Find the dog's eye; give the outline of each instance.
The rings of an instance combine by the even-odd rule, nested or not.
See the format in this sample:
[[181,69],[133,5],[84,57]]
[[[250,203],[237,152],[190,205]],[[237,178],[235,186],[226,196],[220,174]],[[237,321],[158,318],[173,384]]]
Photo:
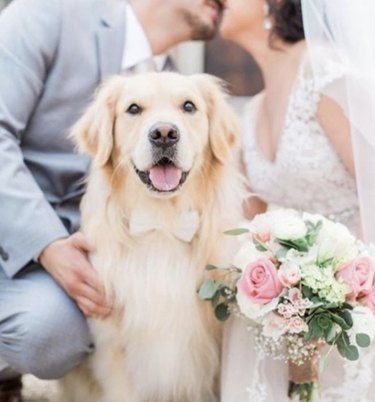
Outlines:
[[196,111],[197,109],[193,102],[189,101],[186,101],[183,105],[183,110],[188,113],[192,113]]
[[134,115],[139,114],[142,112],[142,108],[136,104],[132,104],[128,107],[127,112],[127,113],[132,114]]

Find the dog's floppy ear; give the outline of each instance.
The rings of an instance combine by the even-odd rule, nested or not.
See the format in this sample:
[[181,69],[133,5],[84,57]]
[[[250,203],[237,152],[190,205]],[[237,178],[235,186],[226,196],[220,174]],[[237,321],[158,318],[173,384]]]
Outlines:
[[218,78],[207,74],[199,74],[194,77],[198,80],[198,84],[208,105],[209,129],[209,138],[212,151],[214,156],[220,163],[224,164],[227,160],[233,146],[238,142],[240,129],[238,120],[235,113],[226,101],[227,94],[225,90],[224,82]]
[[93,164],[100,166],[104,166],[110,158],[114,142],[114,129],[116,117],[116,107],[118,99],[124,87],[124,77],[118,76],[113,76],[103,83],[97,90],[94,99],[82,116],[71,129],[70,136],[77,145],[79,151],[90,155],[93,159]]

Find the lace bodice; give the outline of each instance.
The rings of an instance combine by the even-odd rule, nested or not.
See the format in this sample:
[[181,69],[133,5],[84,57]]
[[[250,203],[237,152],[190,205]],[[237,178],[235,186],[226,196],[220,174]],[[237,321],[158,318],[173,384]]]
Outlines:
[[245,109],[244,118],[244,131],[243,140],[244,158],[248,177],[253,191],[266,202],[322,214],[338,220],[347,225],[353,230],[356,226],[356,219],[358,212],[358,204],[354,179],[349,174],[339,158],[333,146],[317,120],[316,115],[322,89],[335,80],[343,76],[344,70],[341,66],[333,62],[326,62],[322,68],[319,80],[314,79],[308,61],[304,60],[300,67],[298,75],[290,96],[284,123],[275,160],[271,162],[265,158],[257,145],[255,132],[258,110],[264,94],[262,93],[253,98]]

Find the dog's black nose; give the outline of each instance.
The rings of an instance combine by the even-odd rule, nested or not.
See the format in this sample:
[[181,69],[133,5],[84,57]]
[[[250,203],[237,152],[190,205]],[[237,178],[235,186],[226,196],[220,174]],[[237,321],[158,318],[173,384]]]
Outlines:
[[152,127],[149,133],[149,139],[152,144],[159,147],[168,147],[173,145],[177,143],[180,138],[180,134],[178,129],[174,124],[169,124],[163,123],[165,124],[159,124]]

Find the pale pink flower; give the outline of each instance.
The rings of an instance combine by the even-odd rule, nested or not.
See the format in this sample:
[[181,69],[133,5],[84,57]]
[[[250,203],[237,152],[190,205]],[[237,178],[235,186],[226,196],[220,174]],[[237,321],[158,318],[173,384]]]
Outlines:
[[261,259],[248,265],[237,283],[237,291],[254,303],[260,304],[264,304],[269,302],[276,297],[279,296],[283,289],[277,275],[277,270],[274,264],[268,260]]
[[257,233],[253,233],[253,238],[254,238],[259,241],[263,243],[265,243],[271,240],[271,233],[269,232],[261,232]]
[[302,332],[306,332],[308,331],[308,327],[304,320],[301,317],[297,316],[292,316],[288,321],[288,331],[294,334],[297,334]]
[[350,292],[347,296],[351,299],[354,300],[365,296],[371,291],[374,277],[374,262],[370,257],[366,256],[361,256],[355,258],[343,266],[338,269],[337,277],[342,279],[350,288]]
[[298,302],[296,301],[302,300],[302,295],[301,291],[297,288],[290,288],[288,292],[288,299],[293,303]]
[[263,321],[263,335],[268,337],[272,337],[275,340],[279,339],[281,335],[282,335],[287,332],[288,328],[288,321],[284,318],[279,315],[274,313],[271,313],[267,315]]
[[295,285],[300,281],[301,277],[301,272],[300,268],[297,264],[290,262],[285,262],[283,263],[282,263],[278,271],[278,276],[280,280],[281,283],[286,287],[291,287]]
[[298,314],[298,310],[291,304],[289,303],[287,304],[283,303],[279,305],[277,310],[280,315],[286,319],[288,319],[292,317],[294,315]]
[[375,314],[375,286],[373,286],[368,294],[361,300],[367,307],[371,309],[374,314]]

